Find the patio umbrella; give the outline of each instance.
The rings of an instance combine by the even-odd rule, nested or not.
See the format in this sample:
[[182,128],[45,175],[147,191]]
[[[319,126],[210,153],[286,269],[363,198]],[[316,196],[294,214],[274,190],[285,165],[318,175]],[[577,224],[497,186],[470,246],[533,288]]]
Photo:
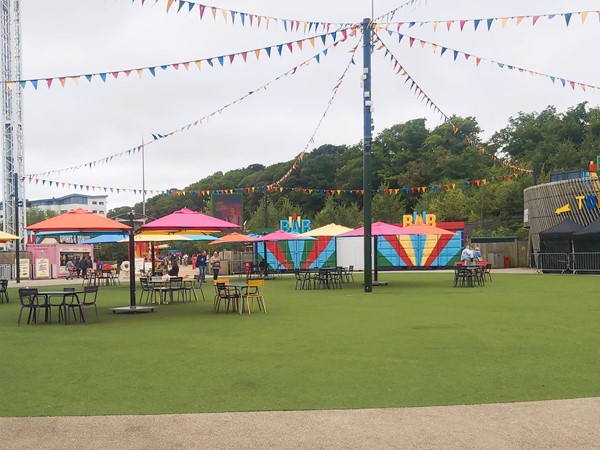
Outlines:
[[[46,232],[58,234],[81,235],[116,234],[121,235],[128,233],[131,238],[133,230],[131,226],[125,224],[91,212],[80,208],[78,208],[61,215],[57,216],[51,218],[26,227],[27,230],[37,233],[42,233]],[[134,247],[133,239],[130,239],[129,248],[130,256],[130,306],[123,308],[131,312],[139,312],[150,311],[150,308],[136,307],[135,288],[135,262],[133,245]]]
[[5,231],[0,231],[0,243],[4,243],[13,240],[20,240],[21,238],[19,236],[4,232]]
[[351,228],[340,225],[334,223],[330,223],[330,224],[311,230],[301,234],[303,236],[318,237],[325,236],[323,237],[337,236],[344,233],[348,232],[353,230]]
[[214,245],[226,243],[240,243],[255,242],[257,239],[253,237],[235,232],[231,232],[233,233],[228,234],[209,243],[208,245]]
[[172,233],[193,234],[199,232],[220,232],[235,229],[239,229],[238,225],[204,214],[193,211],[187,208],[184,208],[163,217],[147,223],[140,227],[139,232],[144,233]]
[[[401,227],[383,222],[378,221],[372,224],[371,231],[372,236],[381,236],[394,235],[405,234],[405,229],[403,233],[403,227]],[[345,233],[338,235],[340,237],[345,237],[364,236],[364,227],[360,227]]]
[[455,235],[456,233],[452,231],[440,228],[435,226],[424,224],[413,224],[405,227],[401,227],[404,231],[397,234],[404,235],[409,234],[413,235],[417,234],[430,236],[431,235]]
[[[371,233],[374,238],[374,246],[373,251],[375,256],[374,261],[373,273],[374,275],[374,282],[378,283],[377,251],[377,236],[391,236],[395,235],[406,234],[406,230],[402,227],[378,221],[372,224],[371,229]],[[360,227],[337,236],[340,237],[347,237],[364,236],[364,227]]]
[[[137,234],[133,236],[135,242],[155,242],[178,241],[188,241],[193,240],[187,236],[181,235],[157,234]],[[122,240],[118,242],[128,242],[128,238]]]
[[123,242],[123,240],[128,240],[127,236],[123,234],[105,234],[99,235],[82,241],[82,244],[95,244],[110,243],[114,243]]
[[261,236],[255,240],[258,242],[269,242],[289,240],[311,240],[315,238],[292,233],[281,230],[278,230],[271,233]]
[[129,231],[131,227],[125,224],[91,212],[81,208],[78,208],[61,215],[53,217],[26,227],[27,230],[35,232],[50,232],[58,234],[90,235],[91,234],[122,234]]

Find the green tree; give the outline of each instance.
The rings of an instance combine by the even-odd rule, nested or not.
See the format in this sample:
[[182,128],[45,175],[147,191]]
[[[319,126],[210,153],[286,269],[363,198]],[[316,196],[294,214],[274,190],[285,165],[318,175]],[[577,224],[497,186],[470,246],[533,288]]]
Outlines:
[[363,215],[361,210],[357,203],[354,202],[347,206],[339,203],[337,197],[332,196],[328,196],[325,201],[325,205],[314,217],[312,224],[314,229],[331,223],[334,223],[352,228],[356,228],[362,226],[363,222]]
[[32,225],[47,219],[57,216],[58,214],[57,212],[50,210],[44,210],[37,208],[27,208],[26,213],[26,220],[28,225]]

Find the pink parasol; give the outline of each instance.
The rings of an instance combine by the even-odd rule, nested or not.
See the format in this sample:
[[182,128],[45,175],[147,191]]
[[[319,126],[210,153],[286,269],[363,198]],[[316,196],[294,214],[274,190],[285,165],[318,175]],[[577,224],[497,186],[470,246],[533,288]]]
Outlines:
[[311,240],[315,238],[309,237],[287,232],[282,230],[277,230],[277,231],[264,235],[256,239],[256,242],[268,242],[290,240]]
[[225,231],[233,229],[239,229],[239,225],[234,224],[208,215],[193,211],[187,208],[183,208],[163,217],[147,223],[142,226],[139,231],[143,233],[154,233],[158,232],[165,233],[182,233],[205,232],[214,232]]
[[405,231],[397,234],[405,235],[407,234],[416,235],[414,234],[423,235],[455,235],[456,233],[452,231],[444,229],[434,226],[421,223],[422,224],[417,224],[409,225],[405,227],[400,227]]
[[[376,222],[371,225],[371,236],[381,236],[394,235],[407,234],[403,231],[403,227],[399,227],[394,225],[383,222]],[[338,235],[338,237],[364,236],[364,227],[360,227],[345,233]]]

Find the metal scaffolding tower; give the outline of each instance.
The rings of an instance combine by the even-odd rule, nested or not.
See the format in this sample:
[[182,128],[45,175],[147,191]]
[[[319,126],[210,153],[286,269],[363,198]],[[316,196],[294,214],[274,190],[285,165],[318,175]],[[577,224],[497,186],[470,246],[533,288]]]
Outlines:
[[[20,0],[0,0],[1,4],[0,17],[1,36],[2,44],[0,55],[2,67],[1,79],[3,83],[0,87],[2,91],[2,164],[3,186],[3,204],[4,214],[3,227],[4,231],[24,237],[26,221],[24,202],[25,194],[23,178],[24,170],[23,130],[22,121],[22,89],[19,83],[6,83],[21,79],[21,45],[20,22]],[[16,250],[17,245],[23,246],[23,239],[21,243],[12,241],[8,244],[12,250]]]

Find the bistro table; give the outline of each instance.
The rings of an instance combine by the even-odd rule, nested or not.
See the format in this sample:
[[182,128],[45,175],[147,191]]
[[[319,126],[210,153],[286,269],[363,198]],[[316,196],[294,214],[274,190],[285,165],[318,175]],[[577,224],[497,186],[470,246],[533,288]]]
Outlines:
[[[68,308],[70,304],[80,304],[79,295],[84,293],[84,291],[69,290],[65,291],[57,291],[38,291],[37,296],[44,297],[44,303],[50,307],[55,306],[59,307],[59,322],[61,314],[63,315],[63,323],[66,325],[70,323],[70,317],[68,313]],[[50,322],[51,311],[47,307],[45,315],[45,322]],[[85,323],[85,318],[83,308],[79,307],[80,317],[82,323]],[[51,297],[62,297],[61,303],[51,303]],[[66,303],[68,298],[71,299],[70,303]]]
[[[152,291],[153,301],[155,303],[161,304],[166,303],[165,301],[167,293],[169,290],[169,279],[161,276],[153,276],[148,281],[151,291]],[[159,296],[158,302],[156,302],[156,292]]]
[[[226,286],[234,289],[238,295],[238,298],[236,304],[236,310],[241,314],[243,313],[244,299],[243,293],[243,289],[248,289],[248,283],[242,282],[231,282]],[[245,308],[248,308],[247,304]]]

